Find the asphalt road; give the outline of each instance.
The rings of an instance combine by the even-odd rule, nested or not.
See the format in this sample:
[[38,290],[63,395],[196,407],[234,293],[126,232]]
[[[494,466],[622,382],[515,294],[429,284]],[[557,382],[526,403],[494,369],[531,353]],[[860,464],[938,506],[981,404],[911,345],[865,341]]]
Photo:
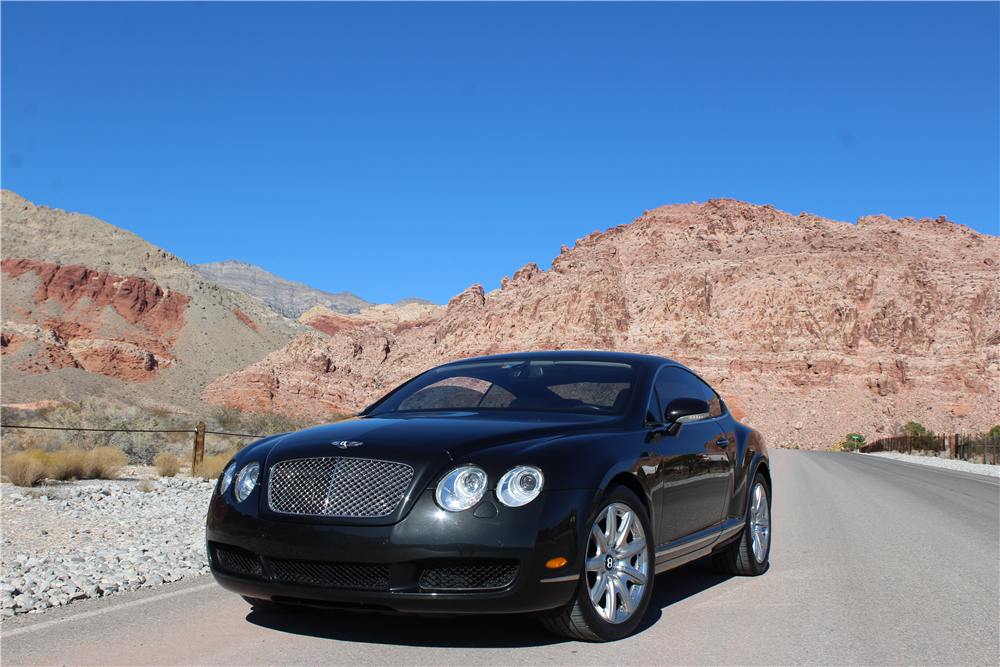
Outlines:
[[255,610],[205,577],[127,595],[80,603],[41,614],[5,620],[0,628],[0,659],[4,665],[309,665],[513,665],[517,664],[618,665],[783,664],[866,665],[953,664],[994,665],[1000,663],[1000,484],[997,479],[845,453],[774,451],[773,545],[770,571],[757,579],[717,575],[705,559],[657,577],[652,604],[639,634],[614,644],[590,644],[567,641],[545,633],[529,619],[500,616],[468,617],[450,620],[329,613],[284,616]]

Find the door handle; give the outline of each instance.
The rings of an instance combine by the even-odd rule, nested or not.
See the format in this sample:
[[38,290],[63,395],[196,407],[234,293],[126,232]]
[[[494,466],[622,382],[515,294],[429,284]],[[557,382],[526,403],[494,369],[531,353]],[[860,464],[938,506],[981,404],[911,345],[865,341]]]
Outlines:
[[724,449],[728,446],[729,442],[729,440],[728,439],[725,439],[717,441],[717,445],[722,449]]

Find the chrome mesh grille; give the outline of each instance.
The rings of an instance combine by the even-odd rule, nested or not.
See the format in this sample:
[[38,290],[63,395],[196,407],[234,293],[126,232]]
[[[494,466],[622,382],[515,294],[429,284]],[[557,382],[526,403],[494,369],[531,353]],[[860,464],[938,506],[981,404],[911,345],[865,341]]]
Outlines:
[[404,495],[413,475],[413,469],[405,464],[375,460],[338,457],[320,457],[282,461],[271,468],[268,492],[268,505],[272,511],[289,514],[340,517],[370,518],[387,516],[395,510]]

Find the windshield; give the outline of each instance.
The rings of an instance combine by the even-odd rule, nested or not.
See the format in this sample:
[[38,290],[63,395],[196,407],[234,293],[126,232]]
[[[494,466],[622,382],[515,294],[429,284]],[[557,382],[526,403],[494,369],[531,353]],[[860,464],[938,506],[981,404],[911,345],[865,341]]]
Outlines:
[[638,372],[638,366],[623,362],[576,360],[531,359],[527,360],[482,361],[452,364],[433,369],[392,393],[369,414],[379,414],[416,411],[464,410],[579,412],[595,414],[623,414],[630,402]]

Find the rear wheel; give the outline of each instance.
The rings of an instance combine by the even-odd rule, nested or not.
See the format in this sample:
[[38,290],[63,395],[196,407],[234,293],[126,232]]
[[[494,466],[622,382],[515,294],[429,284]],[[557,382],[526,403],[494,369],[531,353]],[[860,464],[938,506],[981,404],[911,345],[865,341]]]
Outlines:
[[771,492],[762,474],[757,473],[754,479],[745,527],[738,539],[713,556],[713,563],[718,570],[726,574],[746,576],[756,576],[765,573],[769,566],[769,556],[771,532],[770,521],[770,508]]
[[651,528],[644,506],[628,488],[616,487],[606,493],[592,522],[588,538],[585,564],[575,598],[555,617],[540,620],[550,632],[579,640],[599,642],[621,639],[631,634],[642,620],[651,598],[654,569]]

